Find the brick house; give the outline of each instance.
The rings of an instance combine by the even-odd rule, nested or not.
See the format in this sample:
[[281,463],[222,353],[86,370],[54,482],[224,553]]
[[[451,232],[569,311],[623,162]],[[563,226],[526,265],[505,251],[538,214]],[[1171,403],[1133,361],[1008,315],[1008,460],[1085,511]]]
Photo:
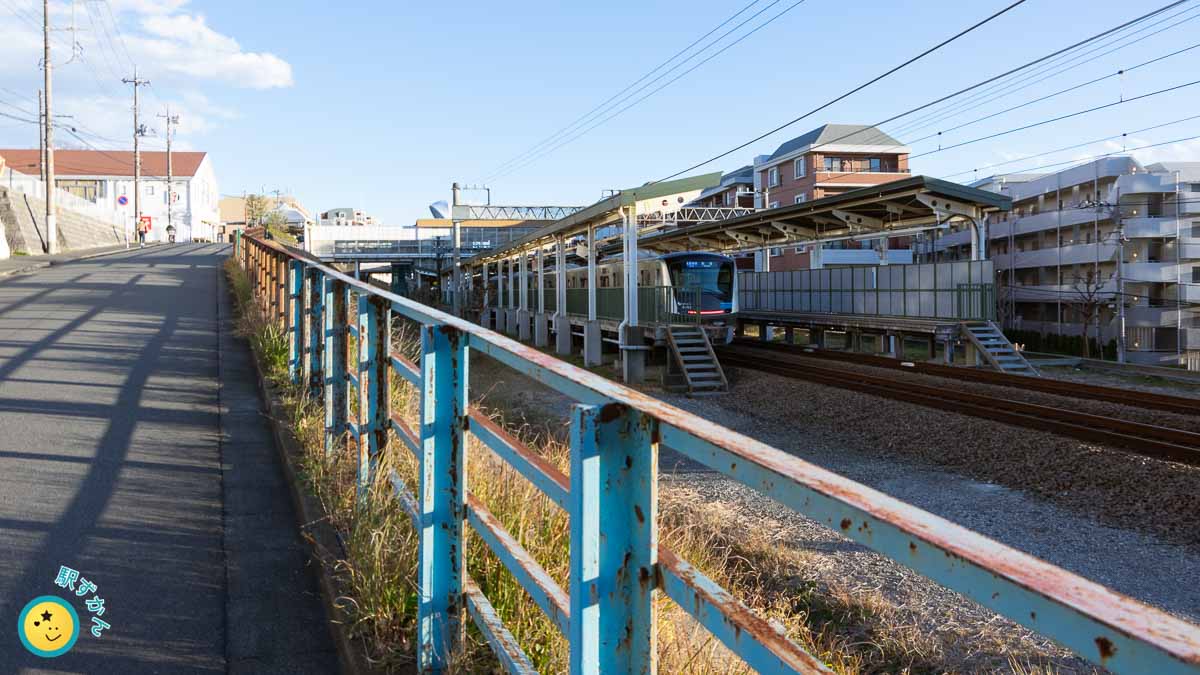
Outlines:
[[[876,127],[865,125],[827,124],[785,142],[772,155],[756,157],[753,166],[753,188],[755,192],[755,206],[759,208],[775,208],[836,195],[858,188],[881,184],[909,177],[908,157],[910,149]],[[808,269],[811,265],[808,246],[771,249],[770,270]],[[824,266],[842,264],[836,251],[869,247],[859,242],[841,242],[824,246]],[[908,242],[894,239],[888,243],[888,249],[902,249]],[[848,256],[844,264],[861,264],[862,255]],[[896,255],[896,262],[905,262],[905,255]]]

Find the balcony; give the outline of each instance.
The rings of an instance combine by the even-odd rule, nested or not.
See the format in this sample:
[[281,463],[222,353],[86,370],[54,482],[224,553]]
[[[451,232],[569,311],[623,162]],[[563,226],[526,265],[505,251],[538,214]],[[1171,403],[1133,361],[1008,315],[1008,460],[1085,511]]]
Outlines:
[[[1011,266],[1018,269],[1080,264],[1111,261],[1115,259],[1117,247],[1115,243],[1104,243],[1102,244],[1080,244],[1058,247],[1051,247],[1033,251],[1017,251],[1011,264],[1009,254],[996,254],[992,256],[997,269],[1007,269]],[[1156,279],[1138,279],[1146,281],[1156,281]]]

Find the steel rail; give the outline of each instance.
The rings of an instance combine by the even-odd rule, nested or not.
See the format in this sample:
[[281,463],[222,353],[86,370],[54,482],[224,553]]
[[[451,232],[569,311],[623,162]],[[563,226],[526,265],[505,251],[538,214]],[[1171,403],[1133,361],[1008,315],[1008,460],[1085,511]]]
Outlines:
[[722,364],[751,369],[797,379],[811,380],[819,383],[998,421],[1120,447],[1140,455],[1200,466],[1200,434],[1187,431],[1133,422],[992,396],[981,395],[907,382],[895,378],[874,376],[790,361],[766,361],[725,348],[717,353]]
[[811,348],[800,348],[745,339],[738,339],[734,342],[740,347],[788,352],[801,356],[856,363],[897,370],[1012,387],[1067,397],[1111,402],[1129,406],[1195,416],[1200,416],[1200,399],[1096,385],[1041,378],[945,365],[919,362],[872,355]]

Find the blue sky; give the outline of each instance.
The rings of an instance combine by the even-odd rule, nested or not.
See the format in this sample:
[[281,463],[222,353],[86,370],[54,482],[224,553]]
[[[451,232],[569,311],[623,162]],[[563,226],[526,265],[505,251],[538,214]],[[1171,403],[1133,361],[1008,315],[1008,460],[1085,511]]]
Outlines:
[[[594,3],[192,2],[185,0],[76,0],[73,11],[82,55],[68,65],[70,33],[59,34],[56,58],[56,109],[73,114],[88,141],[102,148],[128,148],[129,88],[116,81],[135,63],[153,83],[145,100],[146,122],[160,128],[150,147],[161,148],[161,127],[154,117],[169,102],[182,116],[178,147],[212,152],[223,193],[288,189],[313,211],[359,205],[389,224],[411,224],[432,201],[448,198],[451,181],[474,182],[606,99],[747,4],[704,0]],[[1008,4],[1004,1],[906,3],[807,0],[744,41],[622,114],[521,170],[490,182],[496,203],[586,204],[606,189],[628,187],[663,177],[751,138],[852,87]],[[1065,0],[1030,0],[999,20],[845,101],[703,170],[732,169],[823,122],[872,123],[1147,12],[1160,3]],[[1004,137],[913,159],[914,172],[940,176],[1146,127],[1200,113],[1199,85]],[[1198,17],[1108,55],[1092,54],[1072,70],[921,129],[887,126],[904,142],[1200,42],[1200,0],[1194,0],[1171,12],[1184,14],[1129,39]],[[1054,99],[942,135],[944,145],[1197,79],[1198,49]],[[33,0],[0,0],[0,113],[35,107],[40,35],[28,18],[41,10]],[[1129,147],[1200,134],[1200,119],[1140,134],[1126,142]],[[37,146],[33,125],[0,117],[0,146]],[[1200,159],[1200,144],[1190,142],[1141,152],[1139,159]],[[1002,168],[1015,170],[1120,149],[1097,144]],[[761,0],[740,18],[768,8],[717,48],[795,2]],[[72,3],[60,1],[53,6],[58,25],[70,25]],[[914,154],[937,149],[935,139],[912,145]]]

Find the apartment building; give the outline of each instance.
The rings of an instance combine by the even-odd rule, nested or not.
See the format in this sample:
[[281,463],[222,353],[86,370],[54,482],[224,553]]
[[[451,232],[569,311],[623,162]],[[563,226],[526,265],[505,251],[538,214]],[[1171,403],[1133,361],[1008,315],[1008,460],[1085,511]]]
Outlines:
[[[900,180],[909,176],[908,158],[909,148],[876,127],[867,125],[825,124],[780,145],[772,155],[754,158],[753,170],[755,205],[760,208],[775,208],[840,194],[849,190]],[[912,262],[907,239],[893,239],[886,242],[843,242],[823,245],[819,255],[814,255],[813,245],[770,249],[767,260],[760,254],[756,263],[758,269],[786,270],[805,269],[816,266],[859,265]]]
[[[982,179],[972,185],[1013,197],[1013,210],[988,222],[988,244],[997,274],[999,315],[1006,328],[1069,335],[1086,334],[1104,344],[1122,341],[1121,308],[1124,304],[1124,340],[1127,362],[1161,365],[1183,365],[1200,370],[1200,162],[1142,164],[1130,157],[1109,157],[1046,175],[1001,175]],[[969,241],[967,232],[951,232],[928,246],[937,257],[965,259]]]
[[[151,224],[147,239],[151,241],[166,241],[168,222],[175,227],[177,241],[214,241],[220,223],[218,186],[212,161],[206,152],[171,152],[171,183],[167,181],[168,167],[167,152],[143,151],[141,155],[140,213]],[[109,212],[132,232],[134,225],[134,152],[110,150],[104,151],[55,149],[56,186]],[[0,154],[13,171],[35,177],[41,174],[40,151],[35,149],[0,149]]]
[[754,166],[747,165],[730,172],[723,174],[719,185],[705,190],[689,205],[700,207],[738,207],[749,208],[754,206],[755,199],[754,190]]
[[360,210],[352,208],[335,208],[321,213],[317,223],[322,226],[362,226],[375,225],[376,223],[373,217]]

